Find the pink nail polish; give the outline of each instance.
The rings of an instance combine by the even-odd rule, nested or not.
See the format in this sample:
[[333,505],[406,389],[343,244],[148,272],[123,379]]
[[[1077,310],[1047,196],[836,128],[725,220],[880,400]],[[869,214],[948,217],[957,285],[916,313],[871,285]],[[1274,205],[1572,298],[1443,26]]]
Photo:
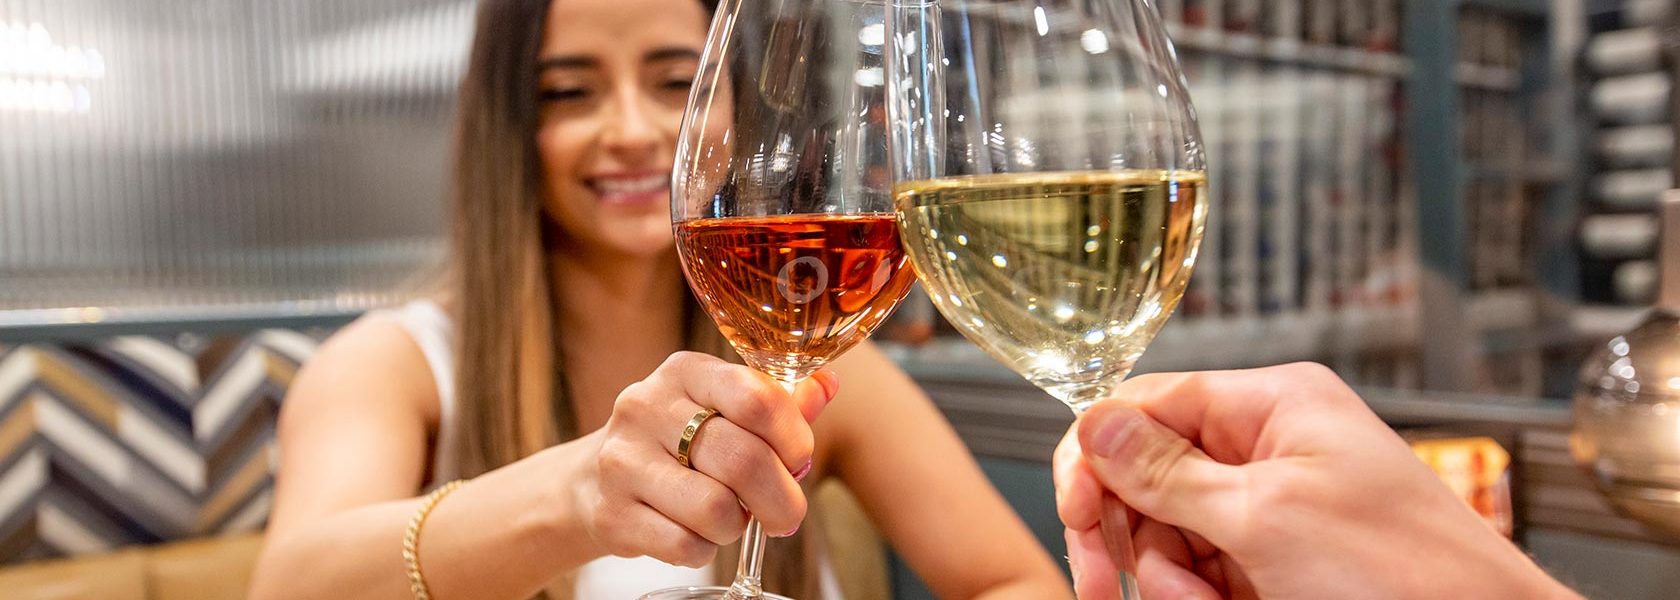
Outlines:
[[779,538],[787,538],[792,536],[797,533],[800,528],[797,524],[793,529],[785,533],[779,535],[773,536]]
[[807,476],[808,476],[813,466],[813,462],[809,460],[799,469],[791,474],[796,481],[796,482],[801,481]]

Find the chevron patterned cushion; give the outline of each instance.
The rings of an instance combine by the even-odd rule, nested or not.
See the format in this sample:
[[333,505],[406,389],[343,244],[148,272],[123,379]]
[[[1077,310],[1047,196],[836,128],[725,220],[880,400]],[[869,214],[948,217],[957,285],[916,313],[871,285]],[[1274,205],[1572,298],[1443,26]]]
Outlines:
[[265,523],[271,499],[275,418],[278,404],[299,366],[313,351],[324,333],[266,330],[239,336],[117,337],[91,342],[0,347],[0,564],[110,550],[121,547],[260,528]]

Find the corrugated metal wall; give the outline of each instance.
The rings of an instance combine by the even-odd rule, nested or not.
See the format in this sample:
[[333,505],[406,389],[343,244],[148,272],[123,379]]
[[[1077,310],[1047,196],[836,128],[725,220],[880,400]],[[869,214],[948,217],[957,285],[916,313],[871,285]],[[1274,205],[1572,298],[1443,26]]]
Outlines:
[[455,86],[463,67],[475,5],[468,0],[0,0],[0,320],[72,307],[190,310],[195,307],[319,305],[342,310],[393,300],[442,259],[448,148]]

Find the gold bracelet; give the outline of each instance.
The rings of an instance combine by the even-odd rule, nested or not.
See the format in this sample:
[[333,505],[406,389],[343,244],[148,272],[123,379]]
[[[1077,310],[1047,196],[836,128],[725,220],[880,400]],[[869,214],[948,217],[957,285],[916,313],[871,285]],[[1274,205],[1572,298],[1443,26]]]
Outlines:
[[430,595],[419,562],[419,538],[421,529],[430,513],[439,501],[462,485],[465,481],[455,480],[437,488],[423,499],[420,506],[409,522],[402,542],[402,554],[412,593],[416,600],[430,600]]

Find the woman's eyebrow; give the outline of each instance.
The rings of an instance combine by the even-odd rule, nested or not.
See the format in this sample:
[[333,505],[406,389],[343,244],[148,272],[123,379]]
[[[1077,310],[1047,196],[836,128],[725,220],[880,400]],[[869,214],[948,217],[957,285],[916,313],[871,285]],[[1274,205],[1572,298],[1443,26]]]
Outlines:
[[550,69],[558,69],[581,68],[595,66],[598,62],[593,58],[585,56],[550,56],[539,58],[537,65],[537,69],[539,72]]

